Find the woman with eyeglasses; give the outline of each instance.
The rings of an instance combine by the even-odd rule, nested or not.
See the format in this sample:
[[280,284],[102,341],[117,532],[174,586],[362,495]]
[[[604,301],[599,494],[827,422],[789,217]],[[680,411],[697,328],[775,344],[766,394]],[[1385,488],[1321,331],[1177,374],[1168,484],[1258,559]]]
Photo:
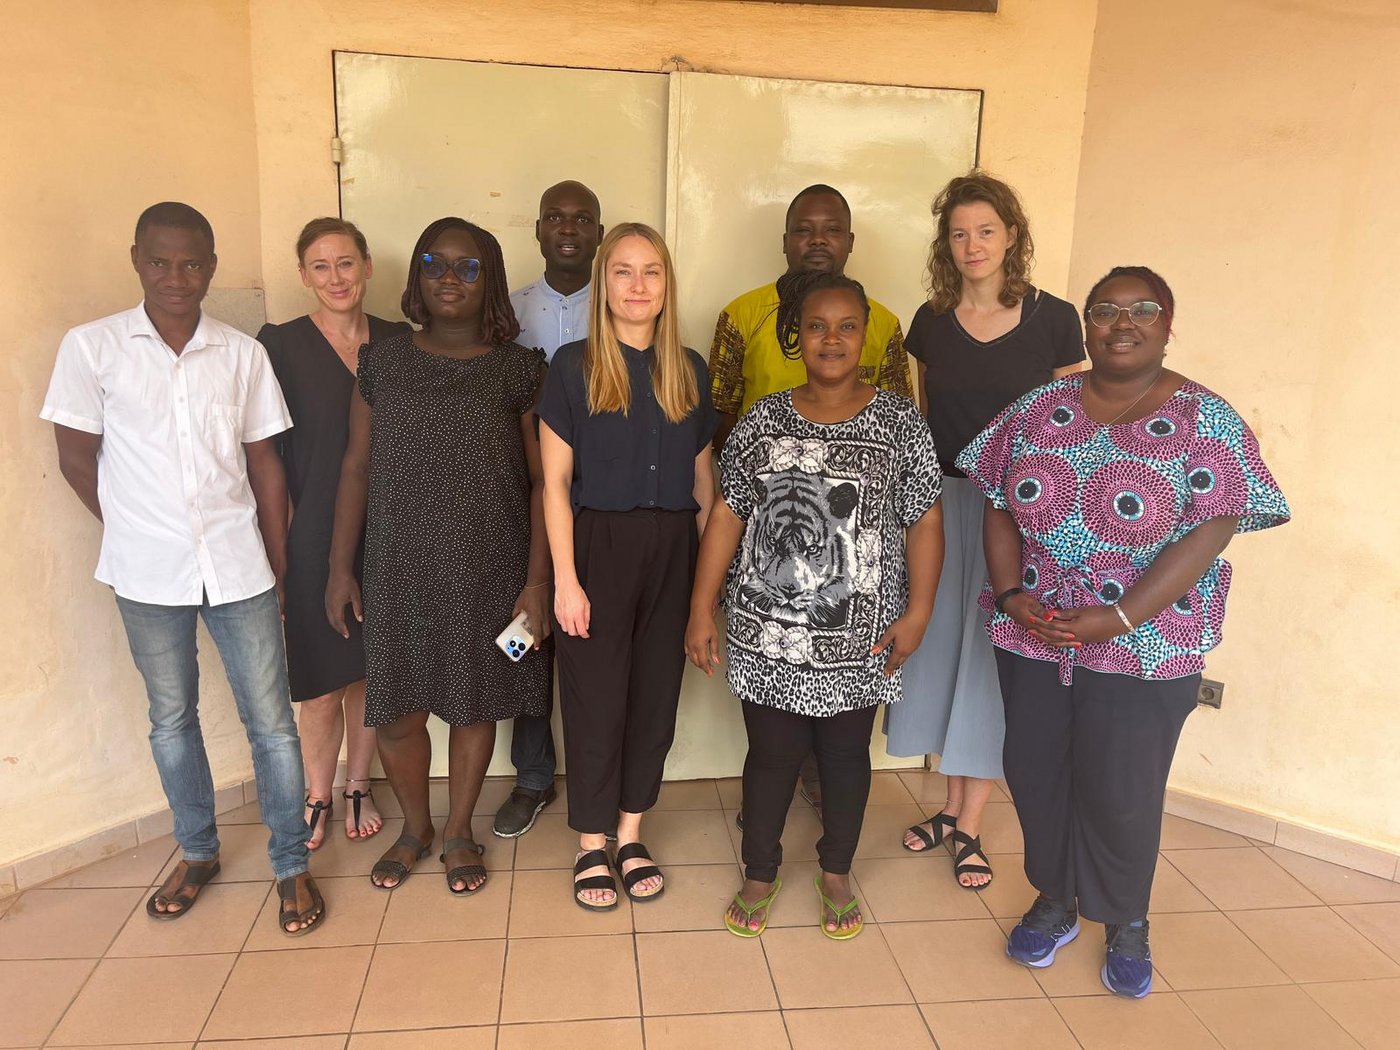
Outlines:
[[[436,837],[427,795],[431,749],[426,718],[433,713],[449,724],[449,809],[440,846],[448,888],[455,895],[475,894],[488,880],[470,822],[494,746],[496,721],[545,713],[551,684],[550,653],[540,647],[549,634],[549,561],[542,516],[542,477],[532,409],[546,369],[542,352],[520,347],[499,243],[489,232],[458,217],[430,223],[413,250],[401,309],[422,330],[371,345],[361,355],[338,497],[325,606],[332,627],[346,634],[347,607],[364,625],[367,672],[366,724],[377,726],[381,760],[404,814],[403,832],[373,868],[370,881],[383,890],[400,885]],[[523,611],[536,644],[515,663],[496,646],[496,637]],[[352,569],[354,550],[363,525],[365,540],[363,603]]]
[[[267,351],[295,424],[278,438],[294,514],[287,535],[287,567],[283,610],[291,699],[300,703],[298,726],[307,778],[306,817],[312,851],[320,847],[333,812],[331,792],[343,739],[347,749],[345,835],[361,841],[377,834],[383,824],[370,793],[370,766],[375,750],[375,731],[364,724],[365,662],[359,622],[351,620],[343,637],[326,628],[324,602],[337,486],[347,439],[347,421],[361,349],[368,344],[410,331],[408,325],[367,315],[362,304],[374,268],[365,237],[352,222],[325,216],[308,222],[295,243],[299,274],[318,302],[315,311],[280,325],[266,324],[257,336]],[[357,552],[353,568],[358,573],[361,554]]]
[[904,849],[931,854],[945,844],[953,854],[953,876],[962,888],[979,892],[992,882],[993,873],[979,836],[985,807],[1002,772],[1003,717],[993,652],[985,633],[986,616],[977,603],[987,573],[982,540],[984,497],[954,464],[955,457],[1000,411],[1027,391],[1077,369],[1084,356],[1082,329],[1074,306],[1031,285],[1033,242],[1027,217],[1014,189],[989,175],[978,171],[953,179],[932,203],[937,229],[928,260],[929,301],[919,307],[905,343],[917,360],[925,415],[946,472],[943,494],[946,553],[932,621],[921,645],[904,667],[904,701],[887,708],[885,729],[889,754],[908,757],[940,756],[939,771],[947,778],[947,798],[940,811],[904,832]]
[[986,496],[984,538],[990,581],[983,593],[1006,712],[1005,772],[1025,838],[1025,873],[1039,895],[1009,938],[1007,955],[1028,967],[1049,967],[1059,949],[1079,935],[1079,915],[1105,924],[1107,944],[1101,979],[1114,994],[1141,999],[1153,983],[1147,916],[1156,862],[1166,779],[1184,720],[1195,709],[1204,655],[1219,643],[1232,568],[1220,556],[1234,534],[1282,525],[1291,515],[1247,424],[1224,399],[1163,365],[1174,314],[1174,298],[1164,279],[1146,267],[1116,267],[1090,290],[1084,310],[1091,370],[1033,390],[1008,407],[960,455],[957,463]]
[[[618,907],[618,889],[610,865],[633,902],[653,901],[664,892],[664,876],[641,839],[642,816],[655,804],[674,731],[685,656],[683,646],[699,538],[713,501],[714,483],[709,444],[717,425],[705,360],[680,343],[675,272],[665,243],[655,230],[638,222],[612,227],[595,255],[588,339],[562,346],[553,358],[538,409],[545,480],[545,513],[554,568],[558,650],[570,827],[580,834],[571,893],[579,907],[600,912]],[[619,848],[609,858],[605,839],[615,829]]]

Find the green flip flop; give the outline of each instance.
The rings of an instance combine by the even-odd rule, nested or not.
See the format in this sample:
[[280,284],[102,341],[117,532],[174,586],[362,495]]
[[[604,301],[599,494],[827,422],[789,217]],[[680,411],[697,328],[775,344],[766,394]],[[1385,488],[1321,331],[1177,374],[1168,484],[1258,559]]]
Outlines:
[[[733,903],[745,914],[746,920],[751,919],[754,913],[761,909],[770,909],[782,886],[782,881],[780,877],[775,880],[773,888],[768,895],[751,905],[744,902],[740,892],[736,892]],[[748,939],[757,938],[766,930],[768,923],[768,913],[766,913],[759,928],[755,931],[746,924],[742,925],[734,923],[727,910],[724,917],[726,929],[737,936]]]
[[[823,892],[821,882],[821,874],[815,877],[815,886],[820,900],[819,917],[819,928],[826,937],[833,940],[842,941],[852,939],[863,930],[863,917],[859,924],[844,930],[839,928],[840,921],[860,904],[855,896],[843,907],[836,906]],[[826,918],[828,910],[834,918],[838,927],[835,931],[826,928]]]

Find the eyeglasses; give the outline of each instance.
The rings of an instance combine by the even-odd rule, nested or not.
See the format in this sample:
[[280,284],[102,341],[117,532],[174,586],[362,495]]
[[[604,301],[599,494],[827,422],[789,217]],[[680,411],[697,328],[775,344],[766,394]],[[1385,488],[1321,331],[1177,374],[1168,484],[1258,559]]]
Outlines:
[[1088,318],[1096,327],[1107,328],[1117,323],[1120,314],[1126,311],[1132,324],[1137,327],[1147,327],[1155,323],[1163,310],[1159,303],[1145,300],[1133,303],[1125,307],[1120,307],[1112,303],[1100,302],[1089,307]]
[[468,284],[474,283],[481,274],[481,261],[476,258],[459,258],[450,262],[441,256],[425,252],[420,258],[421,272],[427,278],[436,280],[445,276],[450,268],[461,282]]

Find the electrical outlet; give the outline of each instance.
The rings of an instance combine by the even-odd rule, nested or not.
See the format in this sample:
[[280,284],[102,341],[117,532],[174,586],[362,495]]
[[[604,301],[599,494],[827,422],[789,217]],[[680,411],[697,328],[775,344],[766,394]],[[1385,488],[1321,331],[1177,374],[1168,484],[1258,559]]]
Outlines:
[[1198,692],[1198,704],[1212,707],[1217,709],[1221,707],[1223,697],[1224,683],[1203,678],[1200,684]]

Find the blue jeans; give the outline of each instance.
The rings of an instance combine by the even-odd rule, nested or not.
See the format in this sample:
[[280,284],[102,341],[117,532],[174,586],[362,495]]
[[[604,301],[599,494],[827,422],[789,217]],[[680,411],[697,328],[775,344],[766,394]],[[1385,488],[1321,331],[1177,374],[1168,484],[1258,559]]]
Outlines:
[[280,880],[308,870],[308,830],[303,813],[304,774],[298,734],[290,704],[282,624],[274,589],[251,598],[216,606],[157,606],[116,597],[135,664],[145,681],[149,702],[151,750],[174,818],[174,834],[187,861],[208,861],[219,854],[213,782],[199,722],[196,619],[202,616],[222,659],[250,745],[263,820],[270,832],[268,851],[275,877]]

